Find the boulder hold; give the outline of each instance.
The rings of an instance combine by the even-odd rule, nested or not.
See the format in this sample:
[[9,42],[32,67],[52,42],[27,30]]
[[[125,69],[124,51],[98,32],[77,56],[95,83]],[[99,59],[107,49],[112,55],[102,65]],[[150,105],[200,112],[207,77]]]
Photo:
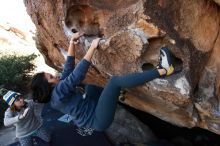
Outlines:
[[220,62],[219,58],[220,52],[220,18],[219,1],[201,0],[157,0],[153,1],[149,0],[127,0],[126,3],[121,0],[96,0],[95,2],[91,0],[53,0],[44,1],[24,0],[28,12],[36,26],[38,34],[38,40],[42,47],[40,48],[46,59],[48,64],[61,71],[64,61],[65,53],[68,47],[68,43],[73,32],[78,31],[82,31],[86,34],[80,40],[80,45],[77,52],[77,61],[81,59],[94,37],[102,37],[101,43],[92,61],[92,66],[86,78],[85,82],[92,83],[103,86],[111,75],[121,75],[133,72],[139,72],[151,68],[157,64],[159,51],[162,46],[168,46],[175,57],[176,74],[170,76],[165,78],[159,78],[139,87],[127,90],[125,98],[122,102],[136,108],[152,114],[166,121],[179,126],[189,127],[200,127],[211,131],[220,134],[219,119],[220,121],[220,75]]

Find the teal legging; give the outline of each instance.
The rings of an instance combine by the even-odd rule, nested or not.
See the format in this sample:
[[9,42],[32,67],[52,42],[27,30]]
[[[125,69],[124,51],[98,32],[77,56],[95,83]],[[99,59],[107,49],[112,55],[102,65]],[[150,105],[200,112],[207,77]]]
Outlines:
[[92,128],[93,128],[98,131],[102,131],[108,128],[112,122],[114,118],[114,115],[116,110],[118,98],[120,94],[121,89],[128,88],[137,87],[135,86],[141,85],[156,78],[160,77],[159,73],[157,69],[154,69],[140,73],[134,73],[122,76],[113,76],[109,81],[102,92],[101,93],[101,97],[100,95],[95,111],[95,113]]

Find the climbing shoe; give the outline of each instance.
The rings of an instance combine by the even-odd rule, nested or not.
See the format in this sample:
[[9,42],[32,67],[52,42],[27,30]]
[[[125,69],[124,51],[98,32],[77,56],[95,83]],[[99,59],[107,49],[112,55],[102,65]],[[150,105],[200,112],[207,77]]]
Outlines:
[[166,74],[165,74],[166,76],[170,75],[174,72],[174,68],[172,62],[172,57],[171,53],[168,48],[164,47],[163,46],[160,50],[160,53],[159,62],[157,66],[157,69],[164,69],[166,70]]

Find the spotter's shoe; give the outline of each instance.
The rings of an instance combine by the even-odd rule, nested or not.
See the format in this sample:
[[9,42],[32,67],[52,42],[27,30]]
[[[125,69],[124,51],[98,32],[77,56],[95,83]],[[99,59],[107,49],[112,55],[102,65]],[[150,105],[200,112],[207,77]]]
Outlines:
[[174,72],[174,68],[172,62],[172,58],[171,53],[168,48],[164,47],[163,46],[160,50],[160,54],[159,63],[157,66],[158,69],[164,69],[166,70],[166,74],[165,74],[166,76],[170,75]]

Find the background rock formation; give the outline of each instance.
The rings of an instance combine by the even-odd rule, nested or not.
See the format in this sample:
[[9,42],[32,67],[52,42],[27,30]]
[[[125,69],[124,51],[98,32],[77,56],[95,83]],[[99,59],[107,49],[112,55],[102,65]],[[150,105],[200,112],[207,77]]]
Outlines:
[[135,89],[127,90],[125,98],[122,102],[136,108],[152,114],[164,120],[179,126],[190,127],[200,127],[211,131],[220,134],[220,105],[220,60],[218,56],[220,55],[220,15],[219,0],[159,0],[152,1],[148,0],[113,0],[52,0],[44,1],[24,0],[28,12],[37,28],[40,47],[40,51],[44,54],[46,61],[49,65],[59,70],[62,68],[69,40],[73,32],[78,31],[83,31],[86,35],[80,39],[82,45],[78,48],[77,55],[78,61],[84,55],[86,50],[94,37],[98,36],[103,38],[102,42],[93,59],[93,64],[87,76],[86,82],[101,85],[103,86],[111,75],[120,75],[133,72],[146,70],[157,64],[160,47],[165,46],[169,47],[175,57],[175,65],[178,71],[174,75],[164,78],[157,79]]

